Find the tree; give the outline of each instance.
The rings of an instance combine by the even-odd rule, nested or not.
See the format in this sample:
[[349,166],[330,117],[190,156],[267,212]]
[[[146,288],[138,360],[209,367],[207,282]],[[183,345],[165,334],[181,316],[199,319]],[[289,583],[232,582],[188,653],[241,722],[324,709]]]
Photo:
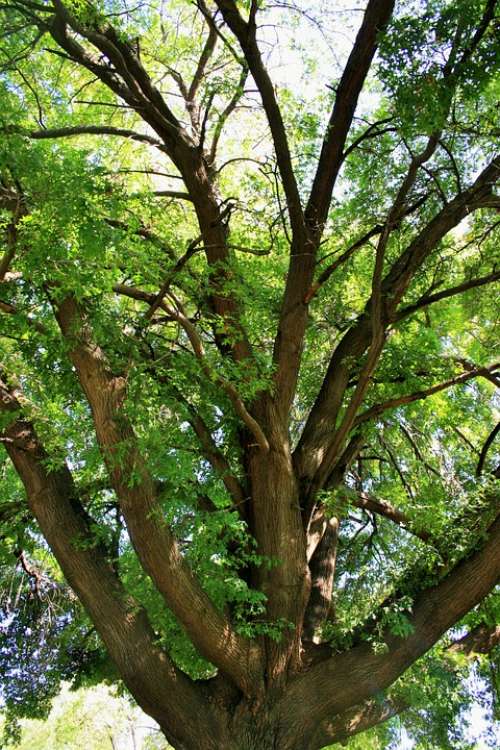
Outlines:
[[103,686],[71,692],[66,684],[52,706],[50,715],[46,721],[29,720],[23,723],[21,740],[14,750],[37,750],[50,747],[56,750],[97,750],[101,748],[108,750],[172,750],[165,742],[156,742],[157,738],[153,727],[147,727],[147,718],[125,698],[118,698],[110,689]]
[[[138,5],[116,2],[9,0],[2,3],[1,146],[1,400],[5,487],[1,513],[6,567],[15,552],[23,573],[25,607],[5,596],[3,630],[22,629],[26,612],[61,645],[74,673],[120,678],[176,749],[313,750],[354,736],[399,714],[417,736],[438,737],[439,747],[456,746],[449,715],[464,705],[462,681],[471,653],[490,653],[493,676],[499,632],[494,587],[500,571],[499,469],[493,446],[498,434],[498,287],[497,158],[495,0],[419,3],[367,0],[343,68],[319,66],[309,46],[324,55],[343,17],[326,5],[224,0]],[[301,51],[307,83],[274,82],[271,74],[292,23],[301,35],[307,23],[315,42]],[[56,592],[60,605],[51,619],[43,605]],[[14,688],[7,704],[14,712],[20,701]],[[13,645],[1,651],[10,664]]]

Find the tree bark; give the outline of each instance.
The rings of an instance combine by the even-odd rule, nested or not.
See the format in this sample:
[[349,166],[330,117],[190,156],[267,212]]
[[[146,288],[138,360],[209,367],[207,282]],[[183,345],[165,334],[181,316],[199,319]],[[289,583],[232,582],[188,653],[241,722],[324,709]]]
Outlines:
[[278,642],[272,638],[266,638],[267,681],[281,683],[285,678],[288,667],[296,669],[300,662],[300,645],[303,615],[309,593],[310,577],[307,564],[305,542],[302,526],[299,489],[293,469],[288,439],[285,428],[280,430],[279,417],[271,411],[267,424],[270,441],[270,449],[266,454],[256,448],[250,452],[248,470],[250,479],[252,503],[250,510],[249,526],[258,542],[258,551],[267,558],[256,572],[256,584],[268,597],[267,616],[270,622],[277,622],[282,629],[282,639]]
[[182,555],[174,537],[164,520],[158,502],[155,485],[137,448],[134,431],[121,410],[125,396],[126,385],[123,377],[116,377],[110,372],[103,351],[90,337],[83,312],[73,298],[69,297],[56,307],[56,316],[63,334],[70,344],[70,356],[91,409],[98,442],[130,534],[132,543],[144,568],[200,651],[207,659],[223,665],[222,671],[233,677],[246,694],[257,693],[261,688],[261,661],[258,647],[237,634],[228,619],[217,610],[199,584]]

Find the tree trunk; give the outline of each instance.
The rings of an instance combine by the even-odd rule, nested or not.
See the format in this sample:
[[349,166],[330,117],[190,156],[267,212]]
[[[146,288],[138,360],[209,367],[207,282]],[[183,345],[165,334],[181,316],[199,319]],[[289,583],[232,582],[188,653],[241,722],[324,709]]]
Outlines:
[[243,717],[238,716],[234,723],[235,730],[234,741],[228,748],[228,750],[279,750],[280,746],[279,744],[277,727],[274,727],[270,721],[267,713],[259,711],[258,715],[252,716],[250,713]]
[[286,722],[274,709],[275,701],[258,706],[252,705],[246,702],[237,707],[233,714],[228,719],[218,738],[211,737],[208,731],[205,740],[197,741],[181,748],[174,744],[175,750],[214,750],[214,739],[217,750],[310,750],[300,733],[295,738],[285,738],[283,729]]
[[281,641],[269,638],[266,648],[267,681],[282,681],[289,666],[296,667],[300,660],[300,640],[303,615],[309,591],[309,576],[299,502],[298,486],[293,473],[290,454],[285,443],[285,449],[280,450],[277,440],[271,440],[271,450],[263,456],[258,453],[250,459],[250,472],[252,487],[252,505],[251,528],[259,542],[258,552],[267,558],[257,570],[257,587],[268,596],[267,616],[270,622],[279,623],[283,630]]

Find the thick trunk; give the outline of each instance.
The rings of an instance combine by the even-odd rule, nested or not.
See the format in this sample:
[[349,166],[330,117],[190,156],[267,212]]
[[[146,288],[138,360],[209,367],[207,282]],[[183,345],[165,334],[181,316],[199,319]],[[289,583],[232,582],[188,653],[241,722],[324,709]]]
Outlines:
[[[274,709],[273,701],[271,700],[257,707],[246,702],[239,705],[232,714],[227,716],[227,720],[217,739],[217,750],[308,750],[307,742],[299,731],[293,738],[285,738],[284,728],[287,722],[286,718],[279,715]],[[174,750],[213,750],[214,738],[208,733],[201,741],[197,740],[192,744],[180,746],[173,743]],[[164,734],[168,737],[168,732]]]
[[236,715],[233,724],[234,732],[232,738],[233,743],[228,750],[278,750],[280,746],[279,743],[279,731],[277,726],[273,724],[267,711],[260,711],[254,715],[250,713]]
[[299,487],[293,470],[290,448],[286,431],[279,428],[279,420],[271,405],[264,421],[271,448],[267,453],[255,448],[250,451],[248,464],[252,501],[249,521],[251,530],[258,542],[258,552],[266,558],[257,569],[255,585],[268,596],[267,615],[270,626],[274,628],[278,626],[282,632],[281,640],[266,638],[266,681],[282,685],[289,669],[295,670],[300,665],[300,646],[303,615],[309,594],[310,579],[299,499]]

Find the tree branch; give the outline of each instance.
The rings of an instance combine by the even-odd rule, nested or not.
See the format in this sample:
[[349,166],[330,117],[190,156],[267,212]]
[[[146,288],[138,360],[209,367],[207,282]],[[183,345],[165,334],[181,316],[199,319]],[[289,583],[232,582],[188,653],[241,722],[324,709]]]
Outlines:
[[[311,744],[312,747],[321,747],[326,743],[336,742],[343,744],[351,737],[378,725],[411,708],[405,700],[386,700],[382,701],[375,699],[358,705],[339,716],[321,723]],[[447,654],[461,653],[471,658],[478,654],[488,653],[500,643],[500,626],[494,626],[478,625],[474,630],[467,634],[461,639],[448,647]]]
[[[247,409],[236,388],[232,383],[215,372],[206,361],[203,343],[195,327],[182,311],[171,307],[163,301],[158,304],[170,316],[179,323],[184,330],[190,342],[195,356],[199,361],[203,372],[209,379],[218,383],[228,396],[236,412],[254,437],[259,448],[265,452],[269,451],[269,442],[261,427]],[[152,295],[127,285],[119,284],[112,287],[116,292],[133,298],[148,301],[153,305],[158,301],[158,295]]]
[[311,593],[304,617],[304,640],[320,643],[320,629],[328,615],[331,608],[340,523],[338,517],[332,517],[326,521],[326,527],[322,538],[310,560],[309,565],[311,572]]
[[312,300],[319,290],[335,271],[353,255],[358,249],[362,247],[373,237],[379,234],[383,229],[383,225],[377,225],[363,235],[351,245],[337,258],[328,266],[323,270],[318,278],[310,287],[304,299],[304,303],[307,304]]
[[[354,324],[344,335],[334,351],[317,398],[311,410],[295,452],[295,457],[301,476],[312,477],[323,459],[327,445],[331,443],[332,428],[340,411],[351,374],[351,362],[360,358],[370,344],[372,336],[372,300],[370,299]],[[480,174],[470,187],[450,201],[418,234],[394,263],[381,283],[381,294],[383,302],[383,312],[386,323],[390,323],[399,303],[415,274],[445,235],[471,212],[490,204],[493,186],[500,174],[500,158],[496,157]]]
[[311,748],[320,748],[327,744],[335,743],[346,744],[350,737],[359,734],[392,718],[408,708],[407,704],[402,701],[381,700],[374,699],[357,705],[332,719],[321,722],[317,729],[311,742]]
[[389,123],[393,121],[394,117],[388,117],[370,124],[363,133],[354,140],[345,150],[343,154],[343,161],[363,142],[368,139],[374,138],[388,132],[396,132],[396,127],[388,127],[379,129],[380,126]]
[[373,512],[392,521],[397,525],[419,538],[426,543],[433,543],[431,534],[424,530],[420,530],[415,528],[411,520],[402,512],[396,508],[389,502],[375,497],[365,492],[360,492],[355,496],[349,494],[349,499],[356,507]]
[[132,542],[142,565],[153,581],[201,654],[215,664],[247,694],[255,693],[260,683],[260,650],[236,634],[227,618],[215,608],[190,569],[164,519],[156,497],[156,486],[138,449],[133,429],[121,411],[126,395],[126,383],[123,377],[111,375],[103,351],[92,341],[89,325],[75,300],[69,297],[56,307],[56,316],[62,332],[70,345],[70,357],[75,368],[82,388],[91,407],[97,438],[125,519]]
[[19,185],[17,190],[11,190],[2,177],[0,178],[0,209],[4,209],[12,215],[12,219],[5,228],[6,248],[3,254],[0,258],[0,283],[6,280],[9,269],[15,255],[17,246],[17,224],[19,220],[26,212],[23,194]]
[[52,128],[40,130],[25,131],[8,126],[4,130],[6,134],[15,132],[27,135],[30,138],[35,140],[74,137],[82,135],[109,135],[118,136],[155,146],[160,150],[165,151],[165,147],[163,143],[155,138],[132,130],[110,126],[100,125],[77,125],[59,128]]
[[442,209],[417,236],[395,262],[383,281],[382,289],[388,309],[388,314],[391,319],[396,307],[406,290],[414,274],[445,235],[472,211],[491,206],[493,200],[497,201],[491,190],[500,177],[500,156],[496,156],[483,170],[472,185],[450,201]]
[[292,164],[286,130],[279,105],[276,98],[274,87],[268,73],[263,64],[256,37],[255,17],[251,17],[248,22],[243,19],[238,10],[234,0],[216,0],[216,4],[221,12],[226,23],[238,40],[245,56],[250,71],[259,90],[274,144],[278,166],[280,173],[286,198],[293,233],[297,239],[304,237],[304,220],[299,192]]
[[[193,255],[201,249],[199,245],[203,237],[199,236],[199,237],[190,242],[186,251],[183,256],[180,257],[174,266],[167,275],[158,293],[151,304],[145,318],[147,320],[151,320],[155,312],[162,304],[165,297],[168,293],[170,287],[175,277],[182,269]],[[116,287],[113,291],[117,291]]]
[[[314,737],[319,723],[348,710],[389,687],[409,666],[433,646],[445,632],[451,628],[489,593],[496,583],[500,574],[500,517],[491,526],[485,543],[457,565],[436,585],[424,591],[416,600],[409,621],[413,631],[406,637],[397,637],[386,631],[384,638],[387,649],[382,652],[374,652],[370,644],[364,643],[314,666],[305,674],[298,677],[290,686],[288,693],[281,701],[281,709],[290,719],[285,731],[286,737],[295,737],[300,730],[304,737]],[[312,748],[322,745],[308,744]]]
[[436,393],[479,376],[485,377],[493,373],[500,368],[500,363],[496,363],[488,367],[479,368],[466,372],[423,390],[397,397],[375,405],[367,409],[356,418],[354,424],[358,425],[363,422],[373,419],[388,410],[426,398]]
[[209,25],[209,33],[207,37],[201,54],[197,66],[194,76],[188,90],[188,100],[193,102],[205,73],[206,66],[215,49],[217,38],[217,34],[212,25]]
[[[244,92],[245,82],[248,76],[248,67],[245,65],[242,69],[237,88],[231,99],[219,117],[215,126],[211,144],[210,146],[208,160],[209,164],[213,166],[216,158],[218,144],[224,127],[228,119],[237,106]],[[223,167],[224,165],[218,169],[218,173]]]
[[295,393],[305,333],[308,322],[308,292],[313,279],[315,258],[328,212],[335,180],[341,163],[344,146],[352,120],[357,100],[376,50],[376,35],[378,28],[389,19],[395,0],[370,0],[358,35],[341,80],[332,114],[323,146],[304,219],[306,231],[293,231],[290,262],[272,360],[276,365],[275,388],[278,403],[284,419],[288,417],[290,405]]
[[364,14],[363,21],[336,91],[335,102],[327,128],[306,211],[306,221],[317,237],[321,235],[327,216],[336,179],[344,157],[344,147],[352,121],[359,96],[369,70],[378,45],[377,36],[388,22],[393,12],[394,0],[369,0]]
[[38,333],[45,334],[49,331],[44,325],[30,317],[23,311],[21,311],[15,306],[10,303],[0,300],[0,312],[2,312],[11,315],[18,315],[22,312],[24,319],[24,323],[38,332]]
[[176,389],[174,389],[177,397],[181,403],[185,406],[188,411],[189,417],[189,422],[197,437],[201,445],[203,454],[206,459],[221,479],[225,487],[232,499],[235,507],[243,518],[246,499],[246,494],[243,487],[232,471],[228,461],[213,439],[212,434],[205,422],[183,395]]
[[105,217],[104,220],[108,225],[114,228],[122,230],[127,233],[133,234],[149,241],[165,252],[171,260],[178,262],[178,259],[173,248],[166,244],[160,237],[143,226],[132,229],[127,223],[120,220]]
[[[224,319],[228,334],[217,334],[218,347],[226,354],[230,353],[238,361],[251,356],[251,348],[247,337],[241,326],[238,303],[234,295],[227,292],[229,250],[227,246],[227,224],[205,155],[170,109],[144,67],[133,45],[106,21],[102,20],[86,25],[59,0],[53,0],[56,13],[49,30],[56,43],[78,64],[88,69],[112,91],[129,105],[157,134],[164,150],[178,169],[192,199],[202,235],[208,262],[211,267],[210,280],[210,303],[214,313]],[[83,37],[108,60],[110,64],[103,64],[76,40],[76,35]]]
[[481,450],[476,470],[476,475],[477,477],[481,476],[486,458],[488,452],[493,442],[497,436],[500,432],[500,422],[498,422],[489,435],[486,440]]
[[193,199],[189,193],[184,191],[166,190],[156,190],[153,194],[158,197],[165,197],[174,199],[183,200],[190,202],[193,202]]
[[448,647],[447,651],[453,654],[458,653],[468,656],[472,656],[475,654],[483,654],[488,653],[500,643],[500,625],[489,626],[484,624],[479,624],[471,631]]
[[[203,239],[208,262],[213,268],[210,276],[211,292],[210,302],[216,315],[220,315],[227,322],[227,328],[238,333],[232,346],[227,346],[227,337],[218,336],[219,347],[230,352],[235,359],[240,360],[250,356],[251,348],[239,322],[239,310],[235,298],[224,290],[228,273],[227,264],[229,253],[227,246],[227,228],[205,157],[199,148],[167,105],[160,92],[153,83],[131,44],[109,24],[85,26],[58,0],[53,0],[56,10],[56,16],[50,28],[50,32],[55,40],[71,57],[75,62],[87,68],[118,96],[124,100],[158,135],[168,155],[182,176],[189,194],[192,198]],[[68,31],[68,27],[88,41],[110,61],[112,65],[102,65],[94,60],[91,55]]]
[[463,282],[460,284],[430,295],[424,295],[414,303],[399,309],[393,318],[393,322],[398,322],[426,306],[477,287],[494,282],[500,279],[500,271],[495,271],[485,276]]
[[[162,725],[167,721],[169,736],[186,737],[185,722],[195,721],[198,725],[195,730],[201,738],[206,728],[202,728],[203,698],[196,686],[174,667],[166,654],[157,647],[156,640],[144,610],[123,588],[103,550],[91,533],[85,511],[79,501],[71,474],[66,465],[58,469],[48,469],[48,457],[40,443],[32,424],[22,417],[21,393],[0,380],[0,412],[12,415],[12,420],[3,433],[13,441],[5,443],[6,450],[25,488],[29,508],[36,519],[66,578],[88,612],[126,684],[140,705]],[[191,715],[192,710],[202,713]]]
[[[56,17],[49,30],[55,40],[75,61],[84,66],[96,75],[112,90],[129,104],[152,127],[169,149],[169,155],[191,147],[192,141],[164,100],[160,93],[153,84],[149,76],[131,45],[119,35],[109,23],[100,29],[95,23],[91,26],[86,26],[59,0],[52,0],[56,11]],[[72,37],[67,32],[68,26],[100,51],[111,63],[111,67],[96,63],[88,52]]]

